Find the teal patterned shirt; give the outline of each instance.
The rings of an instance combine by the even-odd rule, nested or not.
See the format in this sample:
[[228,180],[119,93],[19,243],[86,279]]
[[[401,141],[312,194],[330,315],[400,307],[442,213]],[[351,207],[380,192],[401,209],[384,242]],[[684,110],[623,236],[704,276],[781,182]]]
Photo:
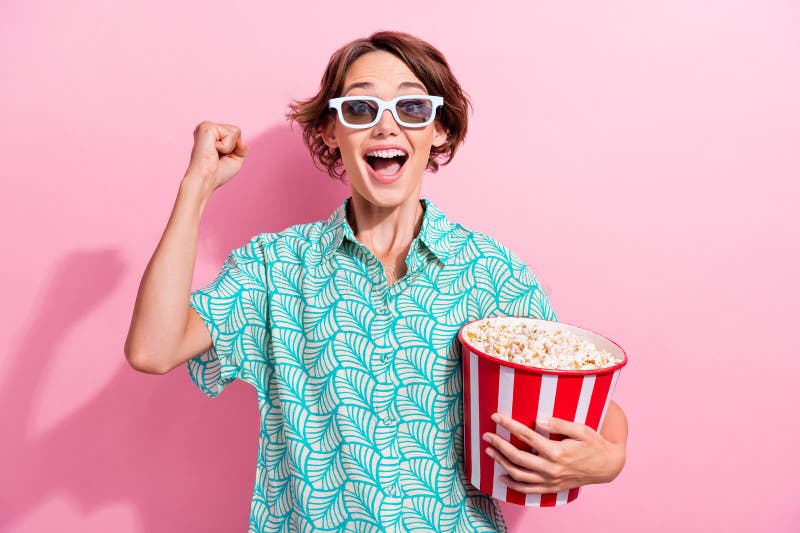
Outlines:
[[231,380],[243,380],[257,389],[261,426],[256,480],[251,505],[249,532],[440,532],[507,531],[502,514],[491,497],[477,491],[465,478],[463,462],[461,350],[455,335],[464,323],[484,316],[515,315],[557,320],[532,271],[516,255],[491,237],[451,222],[431,201],[420,199],[425,210],[421,229],[409,247],[406,275],[389,286],[377,256],[357,240],[346,218],[348,197],[327,220],[292,226],[278,233],[261,233],[230,254],[215,282],[191,293],[191,305],[208,325],[214,347],[187,362],[190,377],[205,394],[216,397]]

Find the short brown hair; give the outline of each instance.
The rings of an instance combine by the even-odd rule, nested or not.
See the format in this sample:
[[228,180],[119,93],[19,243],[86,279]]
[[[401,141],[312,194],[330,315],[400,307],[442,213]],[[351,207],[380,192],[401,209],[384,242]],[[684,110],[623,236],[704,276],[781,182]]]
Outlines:
[[447,141],[440,147],[432,147],[427,166],[433,172],[451,161],[458,147],[467,135],[468,111],[472,107],[469,98],[461,88],[442,53],[430,44],[407,33],[388,31],[381,31],[373,34],[367,38],[357,39],[339,48],[331,57],[321,82],[318,94],[306,100],[296,100],[291,103],[287,118],[296,122],[302,126],[304,140],[317,167],[326,170],[331,177],[343,180],[344,172],[339,149],[327,147],[322,138],[321,131],[333,117],[328,107],[328,100],[341,95],[347,70],[359,57],[369,52],[381,50],[391,53],[403,61],[428,90],[430,94],[444,97],[444,106],[438,111],[436,120],[447,131]]

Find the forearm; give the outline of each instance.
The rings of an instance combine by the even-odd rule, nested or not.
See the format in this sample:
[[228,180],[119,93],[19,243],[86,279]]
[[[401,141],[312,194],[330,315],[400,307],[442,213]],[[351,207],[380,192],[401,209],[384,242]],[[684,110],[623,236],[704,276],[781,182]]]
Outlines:
[[188,304],[195,261],[200,220],[210,194],[202,179],[187,175],[182,182],[168,223],[160,241],[142,277],[125,346],[126,357],[133,367],[145,372],[156,373],[166,372],[174,366],[171,359],[176,356],[186,331],[189,309]]

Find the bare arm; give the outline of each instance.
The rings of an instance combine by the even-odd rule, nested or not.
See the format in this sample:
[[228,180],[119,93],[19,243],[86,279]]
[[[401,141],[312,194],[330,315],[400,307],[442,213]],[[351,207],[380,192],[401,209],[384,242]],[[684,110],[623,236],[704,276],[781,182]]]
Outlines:
[[619,405],[612,400],[610,404],[601,428],[600,429],[600,434],[609,441],[622,447],[624,451],[627,441],[628,427],[627,418]]
[[164,374],[179,366],[196,355],[211,348],[212,341],[205,323],[189,305],[192,278],[195,263],[199,226],[203,211],[214,190],[232,178],[241,167],[247,149],[237,127],[203,122],[195,130],[195,142],[189,167],[183,179],[168,223],[160,241],[142,277],[125,346],[125,356],[132,367],[145,373]]
[[196,254],[199,225],[203,209],[208,200],[208,195],[204,194],[197,180],[188,175],[182,182],[170,219],[159,243],[142,277],[125,346],[125,354],[132,367],[144,372],[162,374],[168,372],[193,356],[211,347],[211,337],[204,323],[188,305]]

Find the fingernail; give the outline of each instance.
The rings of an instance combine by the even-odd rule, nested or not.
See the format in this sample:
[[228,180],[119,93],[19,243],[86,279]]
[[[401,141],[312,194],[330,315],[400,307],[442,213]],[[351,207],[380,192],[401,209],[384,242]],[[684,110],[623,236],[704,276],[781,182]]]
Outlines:
[[483,440],[485,440],[487,442],[491,443],[491,439],[488,434],[484,434],[483,436]]
[[490,448],[486,448],[485,453],[491,457],[494,457],[494,453],[493,452]]
[[500,422],[500,418],[499,414],[496,413],[491,415],[491,419],[496,423],[498,423]]
[[550,418],[548,417],[544,417],[537,419],[537,425],[541,426],[542,427],[546,427],[548,426],[550,422]]

